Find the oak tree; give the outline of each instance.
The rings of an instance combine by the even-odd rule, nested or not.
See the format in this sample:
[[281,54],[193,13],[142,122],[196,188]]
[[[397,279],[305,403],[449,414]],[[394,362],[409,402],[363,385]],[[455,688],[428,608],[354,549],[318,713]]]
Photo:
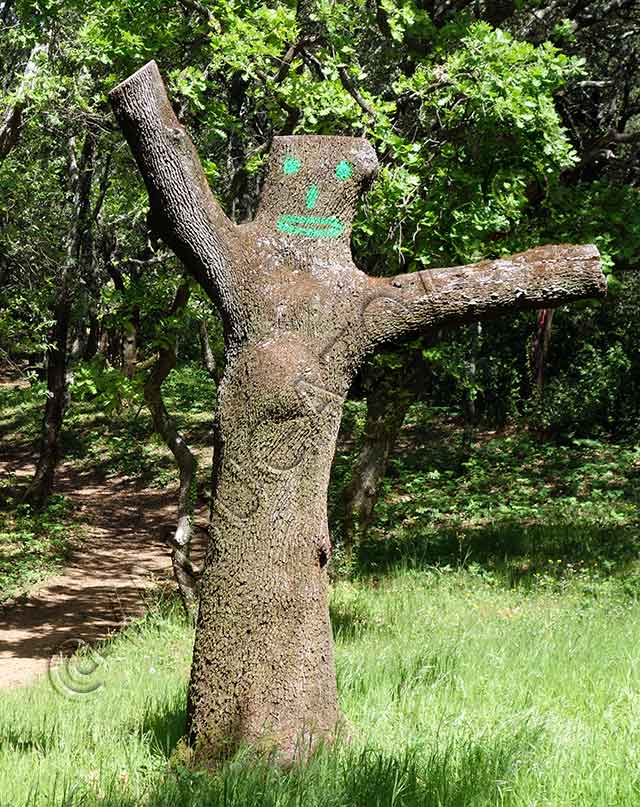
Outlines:
[[227,362],[219,390],[214,431],[215,447],[210,542],[204,568],[188,705],[188,732],[198,760],[209,762],[233,752],[242,743],[276,751],[281,760],[292,760],[335,732],[339,717],[325,571],[330,552],[326,510],[327,486],[343,406],[352,378],[367,355],[386,343],[435,328],[489,318],[517,309],[539,309],[605,293],[597,248],[590,246],[548,246],[494,261],[381,278],[368,277],[352,261],[350,235],[357,199],[373,180],[377,167],[376,152],[364,138],[289,135],[275,138],[255,220],[243,225],[232,225],[212,195],[193,144],[173,113],[157,66],[152,61],[112,91],[110,100],[148,188],[153,226],[217,306],[224,324]]

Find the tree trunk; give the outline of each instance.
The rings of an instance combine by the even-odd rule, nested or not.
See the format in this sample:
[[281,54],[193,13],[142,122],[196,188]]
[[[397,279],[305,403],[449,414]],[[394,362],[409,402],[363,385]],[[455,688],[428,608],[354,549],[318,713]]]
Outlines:
[[[172,540],[172,566],[182,601],[188,614],[195,615],[198,598],[197,576],[192,566],[190,557],[193,528],[192,521],[195,502],[195,491],[197,462],[168,412],[162,396],[162,384],[176,364],[176,346],[175,340],[171,347],[160,347],[157,360],[144,386],[144,397],[151,414],[155,431],[161,436],[172,453],[178,466],[180,479],[179,486],[177,524]],[[171,312],[172,316],[179,313],[187,303],[190,293],[189,283],[184,283],[178,289]]]
[[[215,426],[213,512],[210,528],[210,541],[200,586],[200,606],[189,695],[188,719],[189,735],[200,761],[215,763],[246,742],[286,762],[304,757],[319,741],[329,739],[336,729],[338,710],[331,627],[329,619],[326,566],[330,552],[326,507],[327,488],[340,419],[340,406],[335,403],[317,415],[293,393],[298,377],[294,366],[288,375],[282,369],[280,355],[305,348],[286,339],[256,348],[225,372]],[[273,411],[276,400],[285,405],[280,412]],[[247,390],[252,400],[249,411],[245,406]]]
[[137,359],[138,353],[137,340],[138,324],[133,316],[124,331],[122,346],[123,353],[122,362],[123,373],[129,380],[134,377],[137,367]]
[[61,274],[60,287],[54,309],[54,323],[52,337],[53,350],[49,352],[47,370],[47,388],[48,396],[42,424],[39,457],[34,476],[25,494],[24,500],[37,507],[44,507],[53,489],[54,477],[60,453],[59,444],[60,433],[68,401],[68,341],[73,301],[77,278],[83,267],[83,263],[92,259],[90,207],[95,149],[95,140],[93,134],[87,130],[79,162],[76,158],[75,141],[72,137],[69,142],[71,187],[74,193],[74,203],[72,222],[67,241],[67,260]]
[[210,343],[207,325],[204,319],[201,319],[198,324],[199,332],[199,337],[201,349],[202,362],[210,377],[219,385],[221,375],[212,349]]
[[52,338],[53,349],[49,350],[47,366],[47,398],[42,426],[39,454],[36,470],[25,495],[24,500],[36,508],[43,508],[52,492],[55,472],[59,458],[59,439],[65,413],[68,403],[67,366],[67,345],[70,317],[70,301],[64,297],[56,307],[54,314],[54,324]]
[[212,195],[191,139],[175,117],[156,64],[151,62],[112,91],[111,102],[147,185],[154,227],[219,309],[224,326],[227,363],[218,393],[210,542],[205,560],[188,703],[188,732],[198,761],[210,765],[245,743],[274,753],[274,759],[292,761],[335,733],[339,714],[327,598],[326,564],[330,553],[326,506],[327,489],[342,409],[351,380],[369,353],[380,346],[424,331],[484,319],[514,310],[548,307],[588,296],[603,296],[606,287],[595,247],[545,247],[500,260],[384,278],[369,278],[354,265],[349,244],[358,199],[375,175],[377,160],[373,147],[360,137],[275,137],[256,219],[247,225],[233,226]]
[[477,392],[477,365],[480,339],[482,331],[481,322],[471,323],[468,330],[470,338],[468,357],[465,363],[465,380],[463,392],[463,417],[464,423],[462,445],[462,461],[466,460],[470,453],[477,420],[476,398]]
[[343,541],[346,554],[350,556],[354,547],[365,535],[371,523],[375,506],[379,497],[380,487],[385,475],[390,454],[395,445],[413,398],[407,382],[407,369],[404,365],[399,371],[373,372],[367,384],[367,417],[362,445],[353,466],[351,479],[344,492],[343,531]]
[[543,309],[538,312],[537,331],[533,341],[531,356],[532,375],[534,388],[540,396],[543,392],[545,377],[545,364],[551,338],[551,332],[554,313],[554,309]]

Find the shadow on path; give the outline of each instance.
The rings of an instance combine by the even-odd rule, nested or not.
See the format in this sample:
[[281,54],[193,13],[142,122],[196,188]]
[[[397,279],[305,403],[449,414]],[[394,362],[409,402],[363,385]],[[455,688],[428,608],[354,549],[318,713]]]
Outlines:
[[[132,619],[144,614],[150,588],[156,580],[172,580],[170,551],[167,541],[175,526],[176,491],[143,487],[130,479],[101,480],[99,472],[93,475],[77,472],[68,465],[61,465],[55,491],[64,494],[72,504],[77,519],[86,525],[86,538],[79,549],[73,553],[63,573],[48,579],[35,591],[13,603],[0,608],[0,687],[23,685],[47,670],[48,659],[65,647],[104,639]],[[22,476],[34,472],[27,446],[22,446],[22,452],[14,451],[0,460],[0,474]]]

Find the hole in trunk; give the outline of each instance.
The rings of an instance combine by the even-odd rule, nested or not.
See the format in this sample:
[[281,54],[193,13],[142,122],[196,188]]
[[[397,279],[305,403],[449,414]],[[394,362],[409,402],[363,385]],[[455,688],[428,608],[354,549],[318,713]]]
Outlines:
[[319,553],[319,564],[320,568],[324,568],[328,561],[328,555],[327,551],[323,548],[320,548]]

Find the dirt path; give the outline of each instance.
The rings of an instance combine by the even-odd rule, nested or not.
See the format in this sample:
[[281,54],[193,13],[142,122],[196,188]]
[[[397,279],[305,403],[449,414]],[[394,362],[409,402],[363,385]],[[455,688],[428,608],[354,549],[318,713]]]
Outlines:
[[[83,476],[66,464],[60,469],[56,491],[65,494],[74,505],[80,519],[88,525],[82,548],[75,552],[63,573],[46,580],[42,586],[15,604],[0,609],[0,688],[22,685],[48,670],[49,660],[56,654],[104,638],[144,611],[150,585],[159,579],[171,580],[170,552],[166,540],[173,528],[176,498],[173,490],[144,488],[130,480],[120,479],[102,481],[94,476]],[[0,460],[0,474],[29,474],[34,467],[17,457]]]

